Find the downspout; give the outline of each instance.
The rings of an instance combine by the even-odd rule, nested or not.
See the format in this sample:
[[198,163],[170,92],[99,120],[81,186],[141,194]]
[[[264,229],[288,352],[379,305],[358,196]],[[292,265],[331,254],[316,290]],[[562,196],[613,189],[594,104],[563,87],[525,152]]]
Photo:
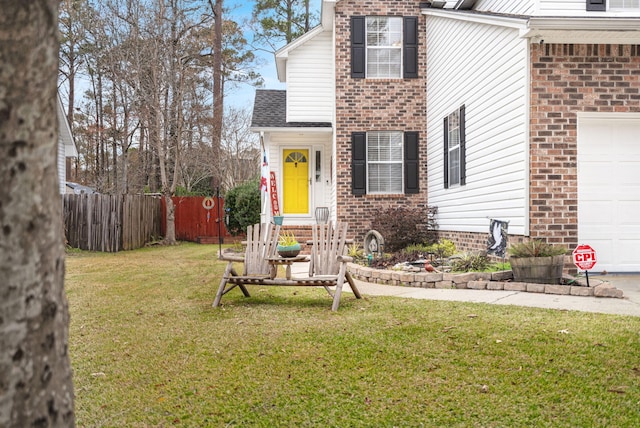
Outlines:
[[531,89],[532,85],[531,72],[531,39],[525,37],[526,47],[525,69],[526,77],[525,102],[525,139],[524,143],[525,173],[525,193],[524,232],[524,236],[530,236],[531,202],[531,175],[531,157],[530,153],[531,147],[531,105]]

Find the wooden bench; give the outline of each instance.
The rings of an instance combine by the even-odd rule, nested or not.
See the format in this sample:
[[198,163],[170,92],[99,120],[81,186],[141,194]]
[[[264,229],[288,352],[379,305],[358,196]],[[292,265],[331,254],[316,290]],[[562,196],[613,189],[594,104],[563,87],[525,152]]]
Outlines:
[[[313,234],[311,255],[309,261],[309,276],[302,278],[280,278],[273,275],[274,261],[277,257],[277,245],[280,229],[279,225],[267,224],[250,226],[247,231],[247,245],[244,257],[221,254],[220,259],[228,262],[219,286],[213,306],[218,307],[222,296],[236,287],[240,288],[245,297],[250,297],[246,285],[313,286],[322,286],[333,298],[332,310],[336,312],[338,308],[343,285],[346,279],[357,299],[361,299],[361,295],[346,268],[347,264],[352,259],[344,255],[345,248],[347,227],[345,223],[336,225],[328,224],[313,225]],[[240,262],[244,264],[243,274],[239,275],[233,265]],[[330,287],[336,287],[334,292]]]

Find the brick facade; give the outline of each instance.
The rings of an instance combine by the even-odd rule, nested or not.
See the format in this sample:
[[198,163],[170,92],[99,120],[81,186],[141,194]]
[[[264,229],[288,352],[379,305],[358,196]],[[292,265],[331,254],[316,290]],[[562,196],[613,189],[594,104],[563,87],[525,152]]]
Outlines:
[[640,112],[640,46],[630,45],[611,45],[531,44],[531,112],[530,135],[530,235],[534,238],[545,238],[548,242],[564,244],[571,249],[578,244],[577,148],[577,112]]
[[[392,2],[377,0],[365,2],[346,0],[337,3],[335,8],[336,40],[336,109],[337,217],[342,221],[348,222],[350,230],[356,233],[358,240],[363,238],[377,212],[381,209],[399,205],[426,209],[427,204],[426,137],[426,93],[425,18],[420,16],[419,1],[401,0]],[[420,193],[407,195],[353,195],[351,191],[351,132],[365,132],[370,131],[419,131],[420,159]],[[350,17],[373,15],[373,10],[377,16],[419,16],[419,56],[418,61],[419,79],[355,79],[351,77]]]

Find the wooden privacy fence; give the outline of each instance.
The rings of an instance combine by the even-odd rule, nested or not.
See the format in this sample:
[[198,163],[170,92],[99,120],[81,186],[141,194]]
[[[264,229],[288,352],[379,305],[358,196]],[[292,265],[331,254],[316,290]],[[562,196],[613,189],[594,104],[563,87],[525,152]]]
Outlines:
[[[204,197],[191,196],[187,197],[171,197],[175,208],[175,229],[176,239],[184,241],[197,242],[205,244],[211,244],[218,243],[220,235],[223,239],[226,237],[231,237],[226,228],[224,221],[224,199],[216,197]],[[166,214],[163,214],[162,223],[162,229],[163,235],[166,228]],[[166,212],[165,202],[163,197],[162,201],[163,213]]]
[[161,205],[159,197],[136,195],[64,194],[64,219],[67,244],[72,247],[86,250],[110,252],[140,248],[153,239],[161,235]]

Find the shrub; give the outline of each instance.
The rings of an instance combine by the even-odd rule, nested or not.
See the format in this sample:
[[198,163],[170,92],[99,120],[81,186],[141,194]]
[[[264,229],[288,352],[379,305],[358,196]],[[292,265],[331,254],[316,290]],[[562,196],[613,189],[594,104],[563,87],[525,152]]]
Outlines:
[[465,272],[484,271],[488,269],[490,262],[486,254],[478,253],[463,253],[452,258],[452,271]]
[[509,249],[509,254],[513,257],[545,257],[563,255],[567,253],[566,247],[546,243],[540,240],[530,240],[525,242],[513,244]]
[[446,239],[443,239],[430,246],[428,252],[432,253],[436,255],[438,259],[442,260],[452,256],[456,253],[456,248],[455,244],[451,241]]
[[244,183],[228,191],[225,197],[225,209],[228,213],[229,219],[228,231],[234,235],[245,232],[248,226],[255,224],[260,222],[260,216],[261,202],[259,186],[259,181],[256,179]]
[[370,225],[370,229],[376,230],[383,236],[385,244],[385,251],[390,252],[394,252],[413,244],[428,242],[433,242],[436,238],[436,231],[437,225],[435,217],[438,208],[432,207],[425,209],[398,207],[385,209],[376,214]]

